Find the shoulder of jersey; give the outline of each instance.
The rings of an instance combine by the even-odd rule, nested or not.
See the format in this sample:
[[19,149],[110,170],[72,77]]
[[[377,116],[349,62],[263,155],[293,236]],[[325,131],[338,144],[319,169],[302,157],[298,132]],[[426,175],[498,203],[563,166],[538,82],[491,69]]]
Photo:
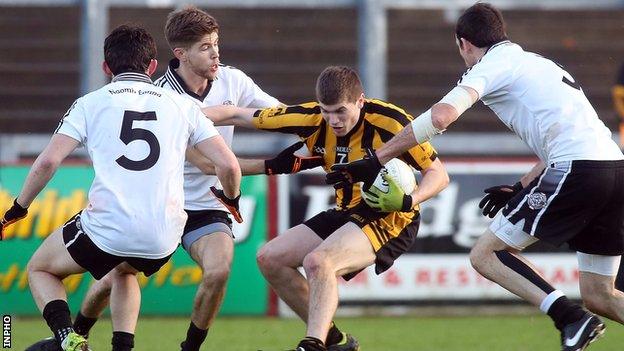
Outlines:
[[221,64],[219,64],[219,71],[218,76],[219,78],[232,79],[230,78],[238,79],[246,77],[248,77],[246,73],[239,69],[235,67]]

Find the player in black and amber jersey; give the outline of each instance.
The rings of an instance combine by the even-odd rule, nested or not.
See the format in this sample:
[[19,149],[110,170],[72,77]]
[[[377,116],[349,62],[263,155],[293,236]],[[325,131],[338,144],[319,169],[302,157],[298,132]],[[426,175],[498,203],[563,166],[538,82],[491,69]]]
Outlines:
[[[354,339],[339,332],[332,320],[338,303],[337,276],[342,276],[347,280],[369,265],[375,264],[376,273],[380,274],[389,268],[397,257],[409,249],[416,237],[420,218],[418,204],[439,193],[448,183],[448,175],[430,143],[423,143],[405,152],[400,158],[422,173],[422,181],[413,193],[403,197],[408,200],[398,212],[378,212],[361,201],[359,183],[336,191],[336,208],[322,212],[280,235],[262,247],[257,256],[260,269],[277,294],[307,323],[307,335],[298,345],[297,350],[357,350]],[[368,149],[378,148],[414,119],[402,109],[392,104],[364,97],[362,86],[356,72],[348,67],[328,67],[319,75],[316,86],[317,102],[259,110],[222,106],[207,108],[203,111],[218,125],[230,124],[298,135],[305,143],[311,155],[323,157],[326,172],[334,163],[343,163],[362,158]],[[335,345],[335,340],[350,338],[350,348],[340,348]],[[305,269],[307,279],[296,269],[301,266]]]

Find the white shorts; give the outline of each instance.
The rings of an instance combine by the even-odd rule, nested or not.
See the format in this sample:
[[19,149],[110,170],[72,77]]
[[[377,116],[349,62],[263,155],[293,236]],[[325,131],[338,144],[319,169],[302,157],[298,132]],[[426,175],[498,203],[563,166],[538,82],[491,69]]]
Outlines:
[[511,223],[500,211],[494,219],[489,228],[496,236],[508,245],[518,250],[522,250],[539,240],[535,237],[530,235],[523,230],[524,223],[524,219],[522,219],[515,224]]

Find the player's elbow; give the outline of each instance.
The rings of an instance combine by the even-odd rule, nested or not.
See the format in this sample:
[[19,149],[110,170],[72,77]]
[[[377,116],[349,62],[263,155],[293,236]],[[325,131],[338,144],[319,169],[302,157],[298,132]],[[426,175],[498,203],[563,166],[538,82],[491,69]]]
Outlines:
[[40,155],[37,159],[33,166],[33,171],[40,173],[49,174],[54,172],[59,166],[62,160],[58,158],[51,155]]
[[452,123],[458,118],[459,114],[455,108],[447,104],[437,104],[433,106],[431,114],[432,123],[434,127],[440,130],[445,130]]

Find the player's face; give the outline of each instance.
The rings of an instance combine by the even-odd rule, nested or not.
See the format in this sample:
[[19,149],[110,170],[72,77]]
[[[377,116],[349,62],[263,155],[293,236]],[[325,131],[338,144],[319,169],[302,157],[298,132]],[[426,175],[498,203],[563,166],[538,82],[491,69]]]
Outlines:
[[319,102],[320,109],[323,117],[336,136],[344,136],[351,131],[358,121],[364,98],[363,96],[354,102],[343,101],[343,102],[331,105],[326,105]]
[[187,65],[194,74],[212,81],[216,78],[219,64],[219,58],[218,33],[214,32],[213,33],[205,35],[202,39],[192,45],[186,52],[186,60],[183,64]]

